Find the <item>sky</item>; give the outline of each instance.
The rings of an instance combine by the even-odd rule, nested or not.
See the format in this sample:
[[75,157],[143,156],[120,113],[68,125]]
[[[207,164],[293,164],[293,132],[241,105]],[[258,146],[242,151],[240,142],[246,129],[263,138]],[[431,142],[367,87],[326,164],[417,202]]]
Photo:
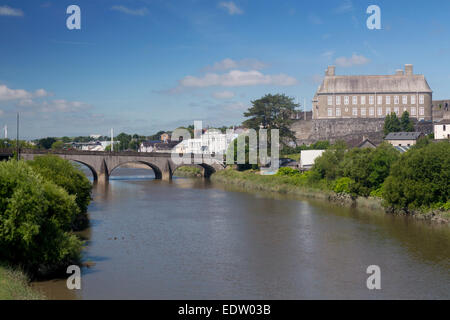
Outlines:
[[[123,132],[149,135],[161,130],[170,130],[201,120],[204,126],[238,125],[244,120],[243,113],[255,100],[267,94],[283,93],[305,103],[307,111],[311,109],[311,101],[328,65],[336,65],[336,74],[392,74],[406,64],[413,64],[415,73],[424,74],[433,91],[434,99],[450,98],[450,1],[436,0],[423,1],[411,0],[380,1],[350,0],[307,1],[293,0],[236,0],[232,1],[210,0],[31,0],[0,0],[0,128],[7,124],[11,138],[15,135],[16,113],[20,113],[20,138],[31,139],[48,136],[109,135],[111,127],[116,133]],[[78,5],[81,10],[81,29],[68,30],[66,22],[70,15],[65,12],[70,5]],[[368,29],[366,22],[370,15],[366,11],[371,4],[379,6],[381,14],[381,29]]]

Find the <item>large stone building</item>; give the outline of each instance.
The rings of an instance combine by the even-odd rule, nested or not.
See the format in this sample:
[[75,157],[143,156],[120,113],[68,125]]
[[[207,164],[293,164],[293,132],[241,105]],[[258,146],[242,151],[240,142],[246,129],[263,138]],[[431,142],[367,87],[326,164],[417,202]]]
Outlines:
[[404,70],[399,70],[393,75],[367,75],[363,76],[335,75],[335,66],[329,66],[326,71],[324,79],[313,99],[313,119],[330,119],[351,118],[380,119],[393,112],[400,116],[405,111],[409,111],[410,117],[419,120],[432,120],[432,92],[424,76],[414,74],[412,65],[406,64]]

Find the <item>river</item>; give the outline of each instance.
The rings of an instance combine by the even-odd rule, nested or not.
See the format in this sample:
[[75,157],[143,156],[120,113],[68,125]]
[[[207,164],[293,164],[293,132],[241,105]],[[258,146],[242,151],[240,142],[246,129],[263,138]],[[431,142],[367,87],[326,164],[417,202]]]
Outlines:
[[[450,230],[448,226],[433,225],[408,218],[333,206],[327,203],[271,194],[249,193],[215,184],[208,180],[177,178],[170,182],[154,180],[148,170],[119,168],[107,186],[95,186],[93,192],[94,200],[89,208],[91,227],[80,235],[87,240],[83,260],[91,266],[82,268],[82,290],[67,290],[65,279],[37,282],[32,285],[41,290],[51,299],[450,299]],[[366,284],[368,265],[378,265],[381,270],[381,290],[368,290]]]

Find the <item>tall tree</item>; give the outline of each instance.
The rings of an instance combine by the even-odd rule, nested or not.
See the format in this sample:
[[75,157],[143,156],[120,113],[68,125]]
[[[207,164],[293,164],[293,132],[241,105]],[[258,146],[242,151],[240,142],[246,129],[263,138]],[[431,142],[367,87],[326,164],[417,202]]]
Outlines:
[[280,143],[285,144],[290,141],[295,142],[295,137],[294,133],[290,128],[293,121],[292,116],[299,105],[294,102],[294,98],[289,97],[284,94],[268,94],[257,100],[252,101],[252,107],[249,108],[247,112],[243,112],[245,117],[250,118],[242,122],[244,126],[254,129],[258,131],[260,128],[269,129],[279,129]]
[[386,135],[390,133],[391,132],[397,132],[401,131],[401,125],[400,121],[396,115],[395,113],[390,113],[392,114],[386,116],[384,124],[384,134]]
[[410,132],[414,131],[414,125],[411,120],[407,111],[404,111],[401,117],[400,122],[401,126],[401,130],[405,132]]

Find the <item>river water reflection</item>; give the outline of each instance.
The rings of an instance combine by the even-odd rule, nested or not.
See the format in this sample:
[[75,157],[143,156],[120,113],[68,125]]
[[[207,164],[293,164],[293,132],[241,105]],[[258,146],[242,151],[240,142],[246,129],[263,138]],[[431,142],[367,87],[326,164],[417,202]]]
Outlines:
[[[450,298],[450,227],[436,226],[406,218],[336,207],[329,204],[267,194],[253,194],[222,186],[200,179],[174,179],[171,183],[145,178],[145,169],[118,169],[115,177],[108,185],[94,187],[94,200],[89,208],[91,228],[81,234],[88,239],[83,260],[93,262],[93,266],[82,269],[82,290],[70,292],[65,285],[65,279],[34,283],[35,287],[42,289],[49,298],[60,299],[346,299],[369,299]],[[380,265],[382,290],[368,290],[366,286],[366,268],[370,265]],[[129,174],[139,175],[130,179]]]

